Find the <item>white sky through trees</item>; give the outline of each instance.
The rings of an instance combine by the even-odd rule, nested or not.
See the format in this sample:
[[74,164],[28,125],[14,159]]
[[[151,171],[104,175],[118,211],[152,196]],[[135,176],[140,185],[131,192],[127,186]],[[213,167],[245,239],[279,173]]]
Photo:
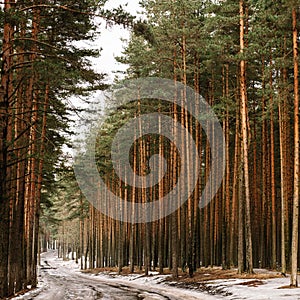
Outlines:
[[[107,81],[112,82],[115,75],[114,72],[119,71],[124,71],[126,68],[126,66],[115,61],[115,57],[120,56],[122,52],[125,45],[120,39],[129,39],[129,30],[122,27],[124,26],[116,25],[107,28],[104,21],[101,25],[101,35],[98,40],[99,46],[103,49],[101,53],[101,58],[92,61],[95,63],[95,69],[99,72],[108,74]],[[109,9],[118,7],[120,5],[124,6],[125,10],[135,15],[142,9],[139,6],[139,0],[109,0],[105,7],[105,8]]]
[[[100,36],[94,43],[81,41],[80,44],[84,48],[102,49],[100,58],[90,58],[96,72],[108,74],[107,75],[104,81],[110,84],[113,83],[115,76],[121,77],[121,74],[117,74],[118,71],[125,71],[127,67],[126,65],[118,63],[115,59],[115,57],[120,56],[127,43],[121,40],[122,39],[128,40],[130,36],[129,29],[126,29],[121,25],[106,26],[106,22],[101,19],[96,21],[99,25]],[[121,5],[127,11],[134,15],[138,15],[138,12],[143,11],[139,6],[139,0],[109,0],[105,6],[106,9],[111,9],[119,7]],[[77,114],[73,113],[71,119],[76,123],[70,122],[70,129],[77,133],[75,140],[78,138],[82,138],[82,134],[86,129],[85,123],[85,119],[89,119],[91,117],[84,113]],[[81,108],[87,108],[91,105],[83,101],[79,96],[68,98],[69,105],[70,103],[72,107]],[[95,103],[105,101],[103,91],[99,91],[92,94],[88,100]],[[74,156],[74,151],[70,148],[64,145],[63,150],[67,156]],[[74,142],[74,136],[71,140]]]

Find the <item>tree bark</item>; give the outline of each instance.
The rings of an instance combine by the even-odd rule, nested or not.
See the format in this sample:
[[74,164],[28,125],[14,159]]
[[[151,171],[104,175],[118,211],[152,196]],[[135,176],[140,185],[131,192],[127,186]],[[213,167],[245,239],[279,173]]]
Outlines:
[[294,69],[294,184],[293,207],[293,213],[292,236],[292,243],[291,250],[292,248],[291,267],[291,278],[290,285],[296,287],[298,286],[297,274],[298,250],[298,245],[299,209],[299,93],[298,70],[298,44],[297,40],[298,36],[297,25],[297,17],[296,8],[294,7],[292,11],[293,29],[293,47]]
[[[248,119],[247,102],[246,79],[246,60],[242,57],[240,64],[240,82],[241,104],[241,121],[243,153],[244,184],[245,186],[245,227],[246,249],[246,271],[249,273],[253,273],[252,248],[251,224],[250,205],[250,196],[249,173],[248,150]],[[244,1],[240,0],[240,51],[241,55],[244,55],[245,44],[244,39]]]

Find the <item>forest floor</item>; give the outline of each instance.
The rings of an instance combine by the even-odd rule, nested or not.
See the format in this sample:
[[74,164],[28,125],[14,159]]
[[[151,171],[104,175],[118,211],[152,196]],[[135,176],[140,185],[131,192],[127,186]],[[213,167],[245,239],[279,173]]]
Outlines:
[[192,278],[185,272],[179,272],[179,278],[175,280],[168,269],[164,270],[165,275],[160,275],[152,270],[148,276],[143,275],[142,271],[136,269],[134,274],[130,274],[128,268],[123,268],[122,274],[118,275],[116,268],[107,268],[81,271],[90,275],[113,280],[119,280],[144,284],[162,285],[171,287],[179,288],[186,291],[192,291],[204,293],[206,295],[212,296],[216,299],[241,300],[268,300],[266,299],[279,300],[283,299],[292,300],[300,300],[300,288],[290,288],[289,283],[290,279],[289,275],[283,276],[280,272],[264,269],[255,269],[253,274],[247,274],[237,275],[237,269],[223,270],[220,267],[202,268],[196,271]]

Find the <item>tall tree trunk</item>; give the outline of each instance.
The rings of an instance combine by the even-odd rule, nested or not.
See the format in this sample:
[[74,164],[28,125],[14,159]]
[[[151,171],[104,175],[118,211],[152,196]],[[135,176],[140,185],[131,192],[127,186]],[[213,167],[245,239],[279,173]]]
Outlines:
[[[292,183],[290,179],[290,170],[289,170],[291,158],[292,155],[290,151],[290,126],[289,113],[288,96],[286,92],[287,80],[287,68],[285,67],[281,70],[282,76],[282,82],[283,88],[281,88],[280,93],[282,101],[279,104],[279,127],[280,149],[280,160],[281,192],[281,261],[282,273],[286,273],[288,260],[286,259],[289,255],[290,251],[289,222],[289,209],[290,187]],[[283,55],[286,56],[286,45],[287,39],[285,35],[284,40],[284,44]]]
[[[251,224],[250,205],[250,196],[249,173],[248,150],[248,128],[249,124],[247,106],[246,78],[246,62],[243,57],[240,63],[240,79],[241,101],[241,121],[243,153],[244,182],[245,188],[245,227],[246,249],[246,271],[253,274],[252,248]],[[245,42],[244,41],[244,1],[240,0],[240,49],[241,55],[244,55]]]
[[273,87],[272,66],[273,66],[272,62],[272,58],[271,56],[270,63],[271,68],[270,77],[270,90],[271,88],[270,103],[271,108],[270,117],[270,134],[271,140],[270,138],[271,148],[271,200],[272,210],[271,208],[272,216],[272,235],[271,233],[272,243],[271,266],[274,270],[276,268],[277,256],[277,230],[276,214],[277,210],[276,201],[276,193],[275,170],[275,151],[274,128],[274,114],[273,91]]
[[[171,220],[171,227],[170,225],[171,233],[171,245],[170,245],[172,265],[172,276],[177,279],[178,275],[178,224],[177,212],[175,212],[170,216]],[[176,148],[173,143],[171,146],[171,155],[173,166],[173,168],[170,180],[172,186],[176,185],[178,173],[177,171],[178,165],[178,161]],[[176,100],[178,95],[176,93],[174,96],[175,100],[173,106],[173,118],[174,122],[173,133],[174,139],[178,138],[178,134],[176,124],[178,121],[178,113],[177,109]],[[176,46],[174,46],[173,66],[174,76],[174,85],[176,86],[177,75],[176,74]],[[179,199],[173,199],[179,203]],[[179,209],[178,215],[181,213]],[[176,145],[176,140],[174,141]]]
[[238,203],[238,274],[242,274],[245,270],[245,266],[244,251],[245,250],[244,243],[244,223],[245,207],[243,193],[243,170],[242,163],[243,165],[242,156],[240,162],[239,160],[238,175],[238,195],[237,195],[239,200]]
[[14,29],[10,22],[11,20],[9,16],[14,2],[5,0],[4,5],[4,11],[5,15],[4,20],[3,36],[2,55],[1,81],[0,98],[0,178],[0,298],[8,297],[8,290],[9,284],[8,280],[9,266],[9,241],[10,231],[9,233],[10,225],[10,200],[7,188],[7,181],[9,174],[7,171],[7,164],[8,136],[10,131],[9,124],[11,122],[9,114],[11,87],[11,69],[13,48],[12,45]]
[[[159,182],[158,191],[158,198],[160,201],[160,212],[161,216],[158,225],[159,229],[158,230],[159,237],[158,246],[158,253],[159,273],[163,275],[164,261],[164,228],[165,230],[164,224],[164,220],[163,216],[164,212],[164,206],[161,200],[163,198],[164,194],[164,181],[163,179]],[[159,172],[160,178],[163,178],[163,167],[162,169],[164,157],[163,159],[164,149],[164,140],[162,134],[162,126],[161,117],[159,114],[159,155],[160,159],[159,166]]]
[[265,79],[265,59],[263,56],[262,61],[262,94],[263,92],[262,99],[262,138],[261,147],[262,163],[261,167],[262,177],[262,186],[261,209],[261,220],[265,220],[260,224],[260,241],[259,258],[261,266],[265,266],[265,260],[267,244],[266,233],[266,222],[265,222],[268,211],[267,209],[268,207],[268,173],[269,166],[268,163],[268,136],[267,131],[268,133],[267,122],[267,109],[265,92],[266,88]]
[[[133,221],[131,225],[130,244],[129,248],[130,272],[133,273],[134,271],[135,255],[137,251],[136,250],[134,246],[135,245],[136,235],[136,228],[137,226]],[[133,181],[134,183],[136,179],[137,165],[137,143],[135,142],[133,147]],[[136,189],[133,185],[131,193],[132,211],[134,217],[136,212],[134,210],[136,199]],[[134,139],[136,142],[136,133],[135,131]]]
[[293,207],[293,214],[292,237],[292,243],[291,250],[292,248],[291,267],[291,278],[290,285],[296,287],[298,286],[297,274],[298,256],[298,243],[299,211],[299,93],[298,70],[298,44],[297,40],[298,36],[297,25],[297,14],[295,6],[292,11],[293,29],[293,47],[294,69],[294,184]]
[[241,171],[240,173],[241,155],[240,126],[240,109],[239,104],[237,98],[236,118],[235,135],[234,158],[233,176],[232,195],[231,222],[230,235],[229,256],[230,266],[234,266],[235,257],[236,257],[234,249],[235,241],[236,227],[237,221],[236,223],[236,218],[238,215],[238,207],[239,191],[238,193],[239,187],[239,179],[238,181],[239,176],[242,176]]
[[284,275],[286,272],[286,217],[285,219],[286,214],[286,210],[288,209],[287,205],[286,192],[286,173],[284,172],[286,165],[285,155],[284,150],[285,146],[284,131],[284,127],[283,112],[284,108],[282,108],[282,104],[280,102],[279,107],[279,124],[280,146],[280,165],[281,187],[281,271]]

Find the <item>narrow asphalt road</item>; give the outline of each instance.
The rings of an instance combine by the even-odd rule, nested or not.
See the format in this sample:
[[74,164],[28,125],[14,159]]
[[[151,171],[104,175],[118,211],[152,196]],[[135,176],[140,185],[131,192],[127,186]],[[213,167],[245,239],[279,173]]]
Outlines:
[[84,274],[70,266],[68,263],[56,258],[56,252],[51,251],[42,254],[41,261],[41,266],[39,273],[40,288],[25,295],[17,299],[32,300],[30,299],[43,300],[78,300],[105,299],[140,300],[164,300],[168,299],[173,300],[183,300],[208,299],[207,296],[199,293],[199,297],[184,290],[174,288],[170,288],[166,286],[150,285],[144,285],[132,283],[111,281]]

